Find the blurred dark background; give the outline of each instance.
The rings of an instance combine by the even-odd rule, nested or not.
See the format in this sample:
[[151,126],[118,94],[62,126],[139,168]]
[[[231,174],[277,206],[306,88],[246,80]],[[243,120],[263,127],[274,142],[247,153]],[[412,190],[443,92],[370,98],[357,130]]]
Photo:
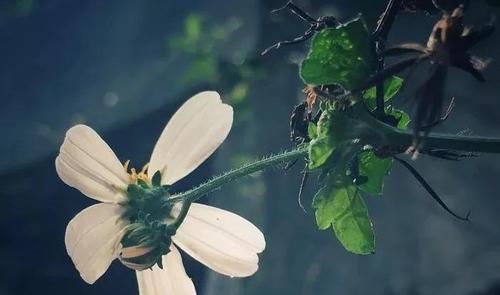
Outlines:
[[[286,11],[272,16],[269,11],[285,4],[285,0],[253,0],[239,1],[219,0],[151,1],[115,0],[0,0],[0,244],[0,295],[51,294],[138,294],[134,273],[116,262],[92,287],[82,281],[66,253],[64,246],[64,232],[67,222],[79,211],[94,202],[59,181],[53,163],[65,131],[74,124],[85,123],[98,130],[123,161],[130,159],[133,167],[140,167],[147,161],[153,146],[164,125],[179,105],[197,91],[211,89],[221,91],[225,101],[235,106],[235,125],[227,141],[205,165],[176,186],[178,190],[186,189],[215,174],[266,154],[292,147],[288,140],[288,119],[291,108],[303,97],[297,66],[306,51],[306,45],[284,48],[261,58],[260,52],[275,41],[301,35],[306,26]],[[472,223],[460,223],[440,209],[405,170],[397,165],[388,179],[383,198],[366,198],[377,234],[377,253],[366,258],[345,252],[330,231],[318,232],[309,204],[317,186],[313,178],[304,195],[307,214],[297,205],[297,195],[303,164],[299,163],[289,170],[276,169],[257,174],[208,196],[203,201],[237,212],[256,223],[266,235],[267,248],[261,257],[259,273],[249,279],[233,279],[220,276],[186,257],[186,267],[200,294],[429,294],[486,295],[500,294],[500,156],[482,155],[465,162],[453,163],[421,157],[415,164],[450,206],[460,212],[472,210]],[[461,72],[453,71],[448,84],[448,94],[457,98],[457,108],[450,120],[437,131],[453,133],[471,129],[477,135],[500,136],[499,96],[500,74],[500,32],[477,48],[478,55],[494,59],[486,74],[488,82],[481,84]],[[316,16],[331,14],[346,20],[362,11],[372,27],[386,1],[341,0],[323,1],[296,0],[298,4]],[[425,41],[436,17],[419,14],[399,16],[388,44],[404,41]],[[473,1],[467,21],[482,22],[499,11],[481,1]]]

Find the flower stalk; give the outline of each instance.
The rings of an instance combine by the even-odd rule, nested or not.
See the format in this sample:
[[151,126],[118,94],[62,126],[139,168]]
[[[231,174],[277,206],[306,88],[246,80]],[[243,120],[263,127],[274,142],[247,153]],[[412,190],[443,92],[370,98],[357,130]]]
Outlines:
[[204,183],[190,190],[171,196],[169,200],[172,202],[184,202],[181,212],[189,209],[189,206],[184,206],[188,203],[194,202],[203,196],[218,189],[225,184],[229,183],[259,171],[285,163],[293,161],[306,156],[307,152],[307,147],[299,147],[299,148],[268,157],[245,165],[239,168],[227,172]]
[[[191,203],[229,183],[262,170],[284,163],[294,161],[307,155],[307,147],[301,147],[296,149],[262,159],[248,164],[236,169],[227,172],[204,183],[190,190],[170,196],[169,202],[184,202],[180,214],[175,220],[182,222],[189,209]],[[431,133],[425,139],[424,144],[426,148],[460,151],[478,153],[500,153],[500,138],[495,138]],[[411,146],[414,140],[412,132],[395,128],[379,121],[372,117],[370,120],[368,116],[363,119],[366,119],[372,124],[376,121],[380,131],[386,134],[387,146],[406,148]]]

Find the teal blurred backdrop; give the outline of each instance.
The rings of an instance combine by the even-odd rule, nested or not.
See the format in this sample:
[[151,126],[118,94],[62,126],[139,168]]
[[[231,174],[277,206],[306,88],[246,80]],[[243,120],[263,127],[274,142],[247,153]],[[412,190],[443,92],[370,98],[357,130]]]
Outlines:
[[[290,13],[269,14],[270,10],[285,5],[285,0],[194,0],[176,1],[154,0],[143,1],[123,0],[0,0],[0,295],[57,294],[138,294],[134,273],[116,262],[94,286],[87,285],[80,278],[64,248],[64,233],[67,222],[78,212],[93,202],[60,181],[55,172],[54,159],[67,129],[77,123],[87,124],[99,131],[121,159],[130,159],[134,168],[144,165],[162,128],[179,105],[196,92],[209,89],[218,90],[235,109],[235,124],[227,141],[199,170],[174,187],[178,191],[187,189],[218,173],[264,155],[293,147],[288,138],[288,120],[292,107],[303,99],[303,85],[298,76],[298,65],[306,52],[307,44],[281,49],[260,57],[262,50],[277,41],[300,35],[307,27]],[[350,295],[409,294],[500,295],[500,156],[484,155],[458,164],[421,157],[415,164],[449,205],[460,212],[470,209],[472,222],[467,224],[457,221],[441,210],[405,170],[398,166],[388,178],[383,198],[366,198],[377,234],[377,253],[371,256],[356,256],[345,251],[330,231],[318,232],[310,205],[317,183],[313,177],[304,195],[305,212],[298,206],[297,197],[303,163],[298,162],[292,169],[274,169],[246,178],[204,198],[204,202],[235,211],[258,225],[266,235],[267,248],[261,257],[259,273],[248,279],[230,279],[212,272],[186,256],[186,267],[200,294],[331,294]],[[454,70],[446,93],[457,97],[457,108],[452,117],[439,131],[454,133],[468,129],[478,135],[500,136],[500,64],[494,61],[486,73],[488,82],[481,84]],[[296,0],[297,4],[316,16],[330,14],[346,20],[362,12],[372,26],[386,1],[340,0]],[[436,17],[419,14],[406,14],[397,19],[389,44],[405,41],[425,41]],[[467,21],[480,22],[499,11],[474,0]],[[499,32],[477,49],[480,55],[500,60],[500,36]],[[403,107],[411,107],[403,97],[412,93],[410,84],[399,100]]]

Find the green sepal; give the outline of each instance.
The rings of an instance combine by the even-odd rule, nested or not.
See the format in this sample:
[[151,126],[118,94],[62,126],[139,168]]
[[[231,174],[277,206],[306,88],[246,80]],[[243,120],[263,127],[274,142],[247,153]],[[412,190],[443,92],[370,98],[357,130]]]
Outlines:
[[306,84],[319,85],[329,85],[334,84],[339,85],[346,89],[350,90],[354,89],[367,80],[374,69],[376,59],[371,42],[371,37],[365,22],[361,16],[335,28],[328,28],[316,33],[313,38],[311,43],[311,47],[307,56],[302,63],[300,71],[300,76]]
[[162,186],[147,186],[134,184],[130,184],[127,189],[127,200],[128,198],[126,216],[133,222],[144,219],[144,216],[150,215],[154,219],[162,220],[169,215],[172,205],[169,201],[169,188]]
[[313,202],[313,206],[316,210],[315,214],[318,227],[322,230],[332,228],[337,238],[341,243],[345,249],[353,253],[362,255],[373,254],[375,250],[375,238],[372,224],[369,217],[366,205],[356,186],[352,185],[344,186],[337,186],[328,184],[315,195]]
[[149,220],[146,218],[131,224],[126,228],[126,232],[121,241],[124,248],[131,247],[139,247],[150,248],[152,250],[141,256],[126,258],[120,257],[120,259],[125,265],[129,264],[140,265],[142,269],[149,268],[157,264],[162,268],[161,256],[168,254],[170,251],[170,246],[172,242],[171,238],[175,233],[176,229],[158,220]]
[[156,246],[158,242],[165,238],[170,237],[172,231],[169,228],[169,226],[158,220],[151,220],[147,217],[139,221],[134,222],[127,226],[125,235],[123,237],[121,242],[124,247],[129,247],[133,246],[146,247]]
[[155,186],[161,186],[161,175],[160,171],[156,171],[158,172],[155,172],[151,180],[152,181],[152,185]]
[[151,179],[151,185],[141,179],[137,179],[137,184],[130,184],[127,188],[127,195],[128,201],[126,205],[127,210],[123,217],[128,219],[130,223],[127,227],[121,242],[124,248],[130,248],[138,247],[148,251],[143,255],[135,257],[119,257],[123,264],[131,268],[138,270],[149,268],[157,264],[162,268],[162,256],[167,254],[170,250],[171,238],[176,232],[176,227],[165,224],[165,219],[170,215],[173,205],[169,199],[169,185],[161,186],[161,174],[158,170]]
[[146,189],[149,188],[149,187],[148,183],[141,179],[137,179],[137,184],[141,187]]
[[131,184],[127,187],[127,191],[128,199],[131,200],[136,199],[140,199],[143,195],[145,193],[145,189],[142,187],[136,184]]
[[[156,264],[157,264],[159,268],[163,270],[163,262],[161,258],[160,256],[159,260],[158,258]],[[168,255],[168,252],[167,253]]]

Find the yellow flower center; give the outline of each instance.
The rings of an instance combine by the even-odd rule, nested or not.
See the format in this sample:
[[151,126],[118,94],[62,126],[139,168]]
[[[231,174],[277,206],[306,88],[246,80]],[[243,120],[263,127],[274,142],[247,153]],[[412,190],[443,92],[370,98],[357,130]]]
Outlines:
[[132,184],[137,184],[137,180],[141,180],[149,184],[150,184],[150,179],[147,171],[150,163],[146,163],[142,168],[140,172],[138,174],[135,168],[130,168],[130,172],[129,173],[129,168],[130,160],[127,160],[123,165],[125,170],[129,175],[129,183]]

